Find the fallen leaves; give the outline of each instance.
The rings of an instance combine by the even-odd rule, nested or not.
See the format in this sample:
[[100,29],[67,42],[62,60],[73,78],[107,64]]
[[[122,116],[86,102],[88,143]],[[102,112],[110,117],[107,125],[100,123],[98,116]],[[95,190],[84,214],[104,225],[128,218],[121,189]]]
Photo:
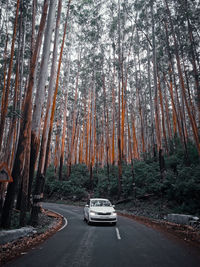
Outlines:
[[60,215],[51,211],[45,210],[43,208],[42,212],[47,216],[49,216],[54,217],[54,221],[45,232],[41,233],[36,233],[31,236],[23,237],[25,238],[20,238],[14,241],[0,246],[0,265],[6,263],[6,262],[11,260],[20,255],[27,254],[29,249],[34,247],[35,246],[44,241],[55,233],[62,227],[63,221],[63,217]]

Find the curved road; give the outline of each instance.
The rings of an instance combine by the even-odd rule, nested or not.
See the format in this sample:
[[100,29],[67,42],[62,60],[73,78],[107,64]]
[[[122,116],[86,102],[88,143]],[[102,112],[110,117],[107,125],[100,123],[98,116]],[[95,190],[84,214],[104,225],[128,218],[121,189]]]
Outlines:
[[67,226],[40,245],[30,250],[24,255],[6,265],[6,266],[21,267],[100,267],[200,267],[200,260],[196,251],[173,240],[170,240],[161,233],[154,230],[125,217],[118,216],[118,222],[116,226],[102,225],[96,225],[88,226],[83,220],[83,208],[63,205],[65,204],[56,204],[44,203],[43,207],[56,211],[66,217],[68,222]]

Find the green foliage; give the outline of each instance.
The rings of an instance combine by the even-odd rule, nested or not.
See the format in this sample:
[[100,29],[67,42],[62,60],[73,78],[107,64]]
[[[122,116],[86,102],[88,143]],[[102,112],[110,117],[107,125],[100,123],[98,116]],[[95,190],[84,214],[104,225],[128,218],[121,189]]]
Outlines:
[[[184,212],[194,214],[200,214],[200,209],[199,205],[200,201],[200,166],[198,160],[198,155],[193,144],[188,143],[188,152],[189,162],[193,162],[189,167],[186,163],[184,150],[179,141],[175,142],[177,146],[176,153],[165,157],[166,169],[162,177],[159,168],[159,162],[147,156],[148,160],[144,161],[133,161],[134,171],[134,178],[131,165],[123,164],[122,171],[122,177],[121,184],[122,188],[121,199],[134,198],[133,181],[136,186],[136,197],[140,199],[146,196],[153,196],[154,198],[166,200],[175,212]],[[45,189],[45,193],[47,197],[61,198],[75,200],[86,200],[88,196],[92,192],[94,197],[106,197],[114,201],[118,199],[118,166],[112,166],[101,168],[97,167],[93,168],[92,179],[90,179],[90,174],[87,166],[79,164],[73,166],[69,180],[59,181],[54,172],[54,168],[50,167],[47,172],[47,180]],[[66,177],[66,166],[63,170],[63,177]]]
[[[45,186],[45,193],[47,197],[63,198],[70,199],[75,199],[77,200],[85,198],[87,196],[87,192],[86,190],[89,186],[88,187],[89,182],[89,178],[87,169],[85,165],[74,165],[76,166],[72,166],[72,175],[71,175],[69,180],[59,181],[56,175],[55,175],[53,167],[48,168],[47,175],[46,174],[47,180]],[[63,172],[66,173],[66,168],[63,168]],[[64,173],[63,176],[65,175]]]

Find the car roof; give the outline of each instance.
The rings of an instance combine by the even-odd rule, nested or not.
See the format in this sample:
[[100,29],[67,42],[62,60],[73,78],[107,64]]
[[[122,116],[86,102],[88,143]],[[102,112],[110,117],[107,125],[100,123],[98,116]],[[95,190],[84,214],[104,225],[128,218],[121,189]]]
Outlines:
[[92,198],[89,200],[103,200],[110,201],[108,199],[102,198]]

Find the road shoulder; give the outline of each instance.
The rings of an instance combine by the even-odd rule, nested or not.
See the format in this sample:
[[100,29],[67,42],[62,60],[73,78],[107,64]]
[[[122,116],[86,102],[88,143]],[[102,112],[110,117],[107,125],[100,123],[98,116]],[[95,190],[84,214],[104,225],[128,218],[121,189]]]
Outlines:
[[20,255],[27,253],[28,250],[33,247],[43,242],[48,238],[58,231],[62,226],[64,221],[62,215],[59,214],[55,212],[44,209],[42,209],[43,216],[50,217],[51,217],[51,223],[45,228],[41,229],[41,225],[34,231],[25,236],[20,237],[19,238],[17,233],[16,235],[16,239],[10,242],[0,245],[0,265],[4,264]]

